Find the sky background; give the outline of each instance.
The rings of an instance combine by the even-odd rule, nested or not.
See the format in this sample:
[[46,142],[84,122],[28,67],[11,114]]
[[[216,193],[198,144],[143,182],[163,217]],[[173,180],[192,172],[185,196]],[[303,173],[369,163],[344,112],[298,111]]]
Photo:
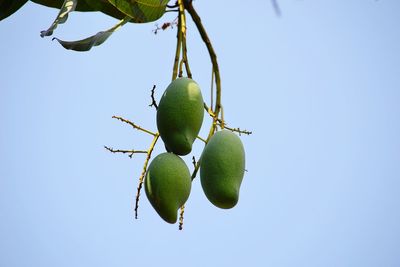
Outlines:
[[[57,10],[29,3],[12,16],[0,23],[0,221],[0,267],[161,266],[238,266],[309,267],[400,266],[400,2],[396,0],[309,1],[285,0],[279,1],[283,17],[276,17],[270,2],[265,0],[232,1],[196,1],[195,4],[217,52],[222,76],[222,100],[228,125],[252,130],[254,135],[241,137],[246,149],[246,173],[242,184],[239,203],[231,210],[217,209],[205,198],[198,178],[194,179],[191,195],[186,205],[184,230],[165,222],[156,214],[143,193],[140,202],[139,219],[135,221],[133,212],[137,183],[145,157],[140,154],[131,159],[124,155],[114,155],[104,150],[103,145],[124,149],[147,149],[152,138],[113,119],[111,115],[119,115],[155,131],[155,110],[150,107],[150,90],[155,83],[157,100],[170,82],[176,39],[175,29],[154,35],[155,23],[140,25],[125,25],[102,45],[84,53],[65,50],[58,43],[39,36],[41,30],[47,29],[57,14]],[[110,27],[118,21],[103,14],[72,13],[67,23],[58,27],[53,36],[66,40],[78,40]],[[211,67],[206,49],[192,23],[188,20],[188,54],[194,78],[200,85],[205,99],[209,99]],[[190,167],[191,155],[201,155],[202,144],[196,141],[193,153],[185,159]],[[174,19],[175,14],[168,13],[158,24]],[[210,118],[206,119],[201,135],[208,132]],[[159,143],[153,155],[163,152],[163,146]]]

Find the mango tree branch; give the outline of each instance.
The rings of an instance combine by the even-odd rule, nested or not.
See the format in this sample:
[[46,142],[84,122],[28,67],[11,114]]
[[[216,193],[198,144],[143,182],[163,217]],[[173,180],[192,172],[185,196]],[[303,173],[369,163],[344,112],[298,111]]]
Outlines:
[[225,125],[224,124],[224,128],[233,132],[237,132],[239,135],[244,134],[249,135],[253,133],[251,131],[243,130],[238,127],[236,128],[232,128]]
[[156,101],[155,98],[155,93],[156,85],[153,85],[153,88],[151,90],[151,98],[152,102],[150,105],[149,103],[149,107],[155,106],[153,107],[157,110],[158,110],[158,106]]
[[206,46],[208,50],[213,67],[213,71],[215,75],[216,89],[216,101],[215,105],[214,112],[217,118],[218,118],[221,108],[221,84],[220,73],[216,54],[211,42],[198,14],[194,8],[191,1],[185,1],[184,3],[186,9],[191,16],[200,34],[202,39]]
[[195,137],[200,140],[206,144],[206,140],[203,138],[199,136]]
[[151,157],[151,155],[157,142],[159,137],[159,133],[156,133],[150,146],[147,152],[146,151],[147,155],[142,171],[142,172],[139,178],[139,182],[137,190],[135,205],[135,219],[139,218],[138,217],[138,211],[140,194],[147,169],[148,164]]
[[[211,42],[205,29],[201,21],[201,19],[194,8],[191,0],[185,0],[185,7],[188,12],[191,16],[199,32],[201,37],[207,48],[212,64],[212,68],[215,80],[216,86],[216,101],[215,106],[213,111],[212,108],[208,108],[206,104],[204,106],[210,115],[213,114],[213,122],[210,128],[208,136],[205,143],[208,143],[215,131],[217,126],[217,122],[221,108],[221,84],[220,73],[216,54]],[[197,163],[191,177],[193,181],[194,180],[200,167],[201,161],[201,157]]]
[[141,153],[147,153],[147,151],[141,150],[127,150],[115,149],[105,146],[103,147],[112,153],[116,153],[129,154],[128,156],[131,158],[132,158],[134,154]]
[[193,172],[191,176],[192,181],[194,180],[196,176],[200,166],[201,161],[201,157],[197,162],[194,162],[195,167]]
[[214,118],[215,116],[215,115],[210,107],[207,107],[209,106],[205,103],[203,103],[204,108],[209,115]]
[[112,118],[114,118],[126,123],[130,125],[134,128],[138,130],[142,131],[151,135],[155,136],[159,133],[155,133],[151,131],[150,131],[139,126],[128,120],[118,116],[112,116]]
[[[192,4],[192,0],[184,0],[184,6],[190,15],[194,22],[198,30],[201,37],[207,48],[210,58],[212,65],[212,85],[215,78],[216,92],[216,96],[214,109],[212,109],[212,103],[210,109],[204,102],[204,107],[211,116],[214,119],[207,138],[204,143],[208,143],[211,138],[216,130],[218,125],[222,128],[226,127],[225,126],[223,113],[221,99],[221,80],[219,67],[216,54],[211,42],[198,14],[194,8]],[[192,181],[196,176],[198,171],[201,163],[201,157],[195,165],[195,168],[192,174]],[[237,128],[230,128],[227,130],[235,131],[239,133],[250,134],[250,132],[244,131]],[[210,93],[213,94],[213,92]]]

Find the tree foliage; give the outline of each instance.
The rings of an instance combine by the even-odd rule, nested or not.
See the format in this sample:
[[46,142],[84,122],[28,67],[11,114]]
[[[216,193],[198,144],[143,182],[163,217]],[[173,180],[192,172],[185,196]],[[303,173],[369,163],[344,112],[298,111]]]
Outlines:
[[[162,103],[158,105],[154,98],[154,87],[151,94],[152,104],[157,110],[157,125],[159,132],[145,129],[128,120],[118,116],[112,117],[125,123],[142,132],[153,136],[153,140],[147,149],[139,150],[127,150],[104,147],[111,152],[128,154],[131,158],[134,154],[147,154],[140,177],[136,196],[135,215],[137,219],[139,197],[145,179],[153,179],[152,188],[159,190],[168,190],[164,192],[151,192],[147,194],[150,201],[160,215],[164,219],[168,217],[168,222],[176,222],[175,216],[170,214],[176,208],[180,208],[179,228],[182,229],[183,219],[184,203],[187,199],[186,192],[176,207],[161,202],[176,201],[172,199],[162,199],[164,195],[170,198],[179,195],[179,186],[170,186],[174,181],[173,169],[164,164],[160,165],[168,168],[168,172],[159,171],[155,174],[148,168],[153,151],[158,141],[162,139],[168,152],[178,155],[185,155],[190,153],[192,143],[197,140],[202,141],[206,148],[215,133],[219,132],[219,136],[228,136],[229,138],[220,138],[224,146],[210,144],[204,159],[206,169],[202,173],[202,180],[207,181],[205,193],[212,203],[221,208],[232,208],[238,200],[239,189],[244,173],[244,152],[240,139],[235,134],[251,134],[251,132],[228,126],[224,117],[224,112],[222,102],[221,78],[216,54],[211,41],[191,0],[178,0],[170,4],[170,0],[31,0],[36,3],[48,7],[60,9],[57,16],[48,28],[40,33],[41,37],[51,36],[59,25],[67,22],[69,13],[76,11],[87,12],[99,12],[120,20],[117,24],[92,36],[76,41],[67,41],[55,38],[65,49],[83,52],[102,44],[117,30],[129,22],[138,24],[152,22],[159,19],[167,12],[175,12],[177,17],[174,23],[165,23],[161,29],[167,28],[176,23],[177,39],[174,63],[172,69],[173,99],[166,101],[168,105]],[[208,52],[212,66],[211,87],[211,98],[208,103],[202,99],[200,88],[192,80],[192,74],[187,53],[186,36],[186,17],[187,13],[191,17]],[[27,3],[27,0],[0,0],[0,20],[7,18]],[[212,122],[207,137],[198,136],[203,119],[203,113],[208,114]],[[198,161],[193,155],[193,170],[189,180],[194,180],[201,166],[202,155],[198,155]],[[168,173],[169,183],[163,182],[163,173]],[[194,102],[194,94],[199,96]],[[167,207],[169,211],[164,211],[162,207]],[[228,129],[232,135],[226,135]],[[240,151],[235,153],[228,151]],[[193,110],[196,103],[195,113]]]

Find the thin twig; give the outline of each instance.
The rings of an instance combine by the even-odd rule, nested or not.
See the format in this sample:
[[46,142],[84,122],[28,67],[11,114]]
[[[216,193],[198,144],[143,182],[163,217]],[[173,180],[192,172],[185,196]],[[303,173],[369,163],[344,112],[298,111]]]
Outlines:
[[210,107],[208,107],[208,105],[204,102],[203,104],[204,108],[211,117],[214,118],[215,116],[215,115]]
[[157,133],[154,137],[152,142],[147,152],[147,156],[143,167],[142,172],[139,178],[139,183],[137,189],[136,199],[135,204],[135,210],[134,208],[135,214],[135,219],[139,218],[138,217],[139,200],[140,196],[140,192],[142,188],[143,184],[143,183],[147,169],[148,164],[151,157],[151,155],[155,146],[157,142],[159,137],[159,133]]
[[224,124],[224,129],[230,130],[230,131],[239,133],[239,135],[244,134],[248,135],[252,134],[252,131],[243,130],[238,127],[239,128],[232,128],[225,125]]
[[167,5],[168,8],[174,8],[178,7],[178,4],[173,4],[175,5]]
[[[253,133],[251,132],[253,131],[243,130],[238,127],[234,128],[226,126],[228,125],[221,119],[217,119],[217,123],[221,128],[229,130],[234,132],[238,132],[240,134],[238,135],[244,134],[249,135]],[[222,127],[221,123],[224,123],[224,127]]]
[[112,116],[112,118],[119,120],[126,123],[130,125],[134,128],[138,130],[142,131],[151,135],[156,136],[156,133],[153,132],[149,130],[143,128],[139,126],[128,120],[118,116]]
[[192,158],[192,163],[195,168],[196,166],[196,160],[194,155]]
[[192,181],[194,180],[200,167],[201,162],[201,158],[196,162],[195,163],[195,167],[193,172],[192,173],[191,177]]
[[105,146],[104,147],[104,148],[113,153],[115,153],[130,154],[128,155],[131,159],[132,158],[134,154],[139,153],[147,153],[147,151],[141,150],[127,150],[115,149]]
[[156,101],[155,98],[154,94],[155,94],[156,85],[153,85],[153,87],[151,91],[151,95],[152,103],[148,106],[152,107],[153,105],[157,111],[158,110],[158,106]]
[[169,9],[171,10],[166,10],[165,13],[178,12],[180,11],[177,9]]
[[197,140],[198,139],[205,143],[206,145],[207,141],[205,139],[199,136],[197,136]]

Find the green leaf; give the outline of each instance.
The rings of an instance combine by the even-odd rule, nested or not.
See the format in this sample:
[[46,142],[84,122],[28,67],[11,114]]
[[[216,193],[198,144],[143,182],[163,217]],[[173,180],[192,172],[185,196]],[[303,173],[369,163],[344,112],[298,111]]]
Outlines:
[[[99,11],[115,18],[120,19],[122,19],[127,16],[126,15],[120,11],[114,6],[106,0],[85,0],[87,1],[87,5],[91,7],[93,11]],[[133,22],[132,20],[129,22]]]
[[[118,19],[122,19],[126,17],[126,15],[120,11],[114,6],[106,0],[79,0],[75,9],[75,11],[90,12],[94,12],[98,11]],[[44,6],[60,9],[64,1],[65,0],[31,0],[31,1]],[[6,0],[11,1],[13,0]]]
[[82,51],[89,51],[93,46],[97,46],[100,45],[105,42],[108,38],[110,36],[117,30],[129,21],[132,19],[128,16],[123,19],[117,24],[111,28],[105,31],[101,31],[94,35],[84,39],[76,41],[64,41],[57,38],[52,38],[58,41],[65,49],[84,52]]
[[28,0],[0,0],[0,21],[6,18],[14,13],[24,5]]
[[69,12],[71,12],[75,10],[77,4],[77,0],[65,0],[58,14],[58,15],[48,30],[42,31],[41,32],[41,37],[53,35],[53,32],[59,23],[60,24],[65,23],[68,17]]
[[[60,9],[63,6],[64,0],[30,0],[35,3],[49,7]],[[85,0],[80,0],[76,2],[78,2],[75,10],[78,11],[94,11],[87,3]],[[97,0],[87,0],[90,1],[99,1]]]
[[168,4],[169,0],[107,0],[125,14],[133,18],[133,21],[139,23],[144,23],[154,21],[160,18],[164,14],[166,9],[166,5]]

